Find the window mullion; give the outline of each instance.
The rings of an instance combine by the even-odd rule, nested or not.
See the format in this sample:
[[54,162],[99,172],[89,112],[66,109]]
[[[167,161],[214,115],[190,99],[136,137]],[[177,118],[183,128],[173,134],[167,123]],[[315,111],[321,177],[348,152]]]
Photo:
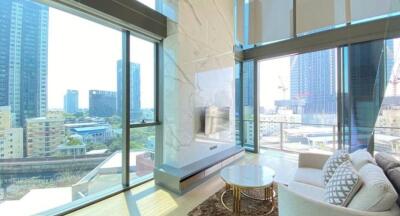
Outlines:
[[129,186],[129,167],[130,161],[129,154],[130,148],[129,150],[130,134],[130,31],[123,31],[122,36],[123,43],[122,50],[123,50],[122,57],[123,66],[122,86],[123,97],[122,100],[122,184],[125,188]]

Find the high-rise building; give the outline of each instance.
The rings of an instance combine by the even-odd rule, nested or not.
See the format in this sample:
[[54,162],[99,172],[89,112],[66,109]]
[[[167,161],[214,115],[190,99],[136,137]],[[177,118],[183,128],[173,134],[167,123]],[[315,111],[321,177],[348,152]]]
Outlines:
[[47,108],[47,98],[48,34],[48,7],[28,0],[2,0],[0,3],[0,100],[0,106],[10,106],[13,114],[15,115],[14,122],[16,126],[21,127],[24,123],[25,119],[45,115]]
[[326,50],[304,54],[298,55],[291,57],[290,89],[290,96],[292,101],[303,101],[305,102],[303,110],[304,114],[321,114],[336,113],[336,55],[335,50],[330,50]]
[[[130,63],[130,94],[131,98],[130,103],[130,111],[131,121],[140,121],[141,113],[141,98],[140,71],[140,64],[132,63]],[[117,61],[117,113],[120,114],[122,113],[122,95],[123,97],[122,88],[122,60]]]
[[27,119],[26,122],[26,157],[45,157],[54,155],[57,151],[58,146],[65,144],[65,132],[64,119],[61,117],[52,116],[54,117],[43,117]]
[[110,117],[116,113],[116,93],[112,91],[94,90],[90,90],[89,93],[89,115],[95,117]]
[[76,90],[67,90],[67,92],[64,96],[64,112],[69,113],[77,113],[79,110],[79,92]]
[[0,159],[21,158],[23,157],[23,128],[12,128],[11,125],[12,117],[11,108],[8,106],[1,106],[0,109]]

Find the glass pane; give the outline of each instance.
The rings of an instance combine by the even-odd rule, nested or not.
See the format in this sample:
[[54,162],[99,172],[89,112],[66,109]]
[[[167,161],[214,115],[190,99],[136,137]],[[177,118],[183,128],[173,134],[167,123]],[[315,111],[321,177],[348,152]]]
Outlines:
[[378,18],[391,15],[399,14],[400,10],[400,2],[397,0],[351,0],[351,22],[367,21]]
[[178,5],[179,1],[171,0],[156,0],[156,7],[157,11],[161,13],[167,17],[171,20],[177,22],[178,20],[179,11],[179,7]]
[[329,29],[339,25],[344,25],[346,21],[345,10],[345,0],[325,0],[323,1],[319,0],[296,0],[296,26],[297,34],[302,35],[306,33],[310,33],[323,30]]
[[136,181],[153,173],[155,157],[155,127],[142,127],[140,128],[132,128],[130,131],[131,136],[130,143],[130,177],[131,181]]
[[155,118],[154,112],[155,104],[154,90],[155,86],[155,44],[133,36],[130,36],[130,57],[131,71],[130,84],[131,82],[130,91],[130,95],[131,99],[130,104],[131,111],[130,112],[131,118],[130,123],[145,123],[154,122]]
[[250,60],[250,61],[243,62],[243,96],[242,94],[243,100],[243,114],[242,112],[243,118],[243,143],[244,147],[252,151],[256,150],[255,149],[255,145],[254,140],[255,136],[254,117],[254,71],[254,61]]
[[242,145],[243,145],[242,141],[243,135],[242,137],[243,132],[242,123],[242,87],[241,82],[242,78],[241,74],[241,63],[236,61],[235,66],[235,130],[236,144],[241,146]]
[[0,213],[7,215],[31,215],[75,201],[90,197],[95,194],[109,190],[121,184],[121,118],[116,113],[116,102],[117,78],[116,63],[121,57],[121,32],[29,0],[1,0],[0,5],[0,113],[0,170],[8,170],[0,173]]
[[349,151],[352,152],[363,148],[367,148],[372,151],[373,147],[373,132],[386,87],[387,80],[386,79],[388,71],[385,69],[384,40],[375,41],[360,43],[348,46],[348,68],[345,68],[344,74],[344,78],[349,84],[348,94],[344,96],[345,117],[343,122],[346,126],[345,137],[345,144]]
[[332,49],[298,55],[288,56],[272,59],[265,60],[259,62],[260,84],[260,147],[283,149],[290,151],[315,151],[330,152],[336,149],[337,143],[336,126],[337,128],[336,101],[336,76],[337,72],[336,61],[336,50]]
[[386,40],[385,44],[386,58],[386,81],[388,81],[381,107],[380,106],[380,111],[375,124],[374,141],[374,150],[378,152],[386,152],[394,155],[400,158],[400,101],[398,85],[400,82],[400,39],[394,39],[390,40]]

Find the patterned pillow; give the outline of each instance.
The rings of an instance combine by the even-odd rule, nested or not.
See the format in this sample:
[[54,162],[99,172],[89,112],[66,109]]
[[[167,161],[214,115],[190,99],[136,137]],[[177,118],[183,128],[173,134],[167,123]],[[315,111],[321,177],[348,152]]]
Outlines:
[[347,206],[355,195],[362,185],[362,181],[356,170],[355,170],[350,161],[346,161],[340,166],[336,170],[336,171],[329,181],[325,188],[324,200],[331,204],[342,206]]
[[338,167],[344,162],[350,160],[350,157],[348,153],[343,150],[338,150],[331,156],[329,158],[325,163],[322,170],[323,172],[324,184],[326,185],[335,172]]

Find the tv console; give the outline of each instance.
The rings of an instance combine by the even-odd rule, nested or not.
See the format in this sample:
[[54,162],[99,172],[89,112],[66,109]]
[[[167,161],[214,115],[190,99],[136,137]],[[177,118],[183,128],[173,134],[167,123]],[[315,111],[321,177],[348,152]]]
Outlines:
[[220,170],[222,168],[241,158],[244,154],[244,148],[235,146],[193,163],[185,166],[181,168],[177,168],[167,165],[162,165],[154,169],[154,175],[155,183],[172,191],[181,195],[204,181],[213,174]]

